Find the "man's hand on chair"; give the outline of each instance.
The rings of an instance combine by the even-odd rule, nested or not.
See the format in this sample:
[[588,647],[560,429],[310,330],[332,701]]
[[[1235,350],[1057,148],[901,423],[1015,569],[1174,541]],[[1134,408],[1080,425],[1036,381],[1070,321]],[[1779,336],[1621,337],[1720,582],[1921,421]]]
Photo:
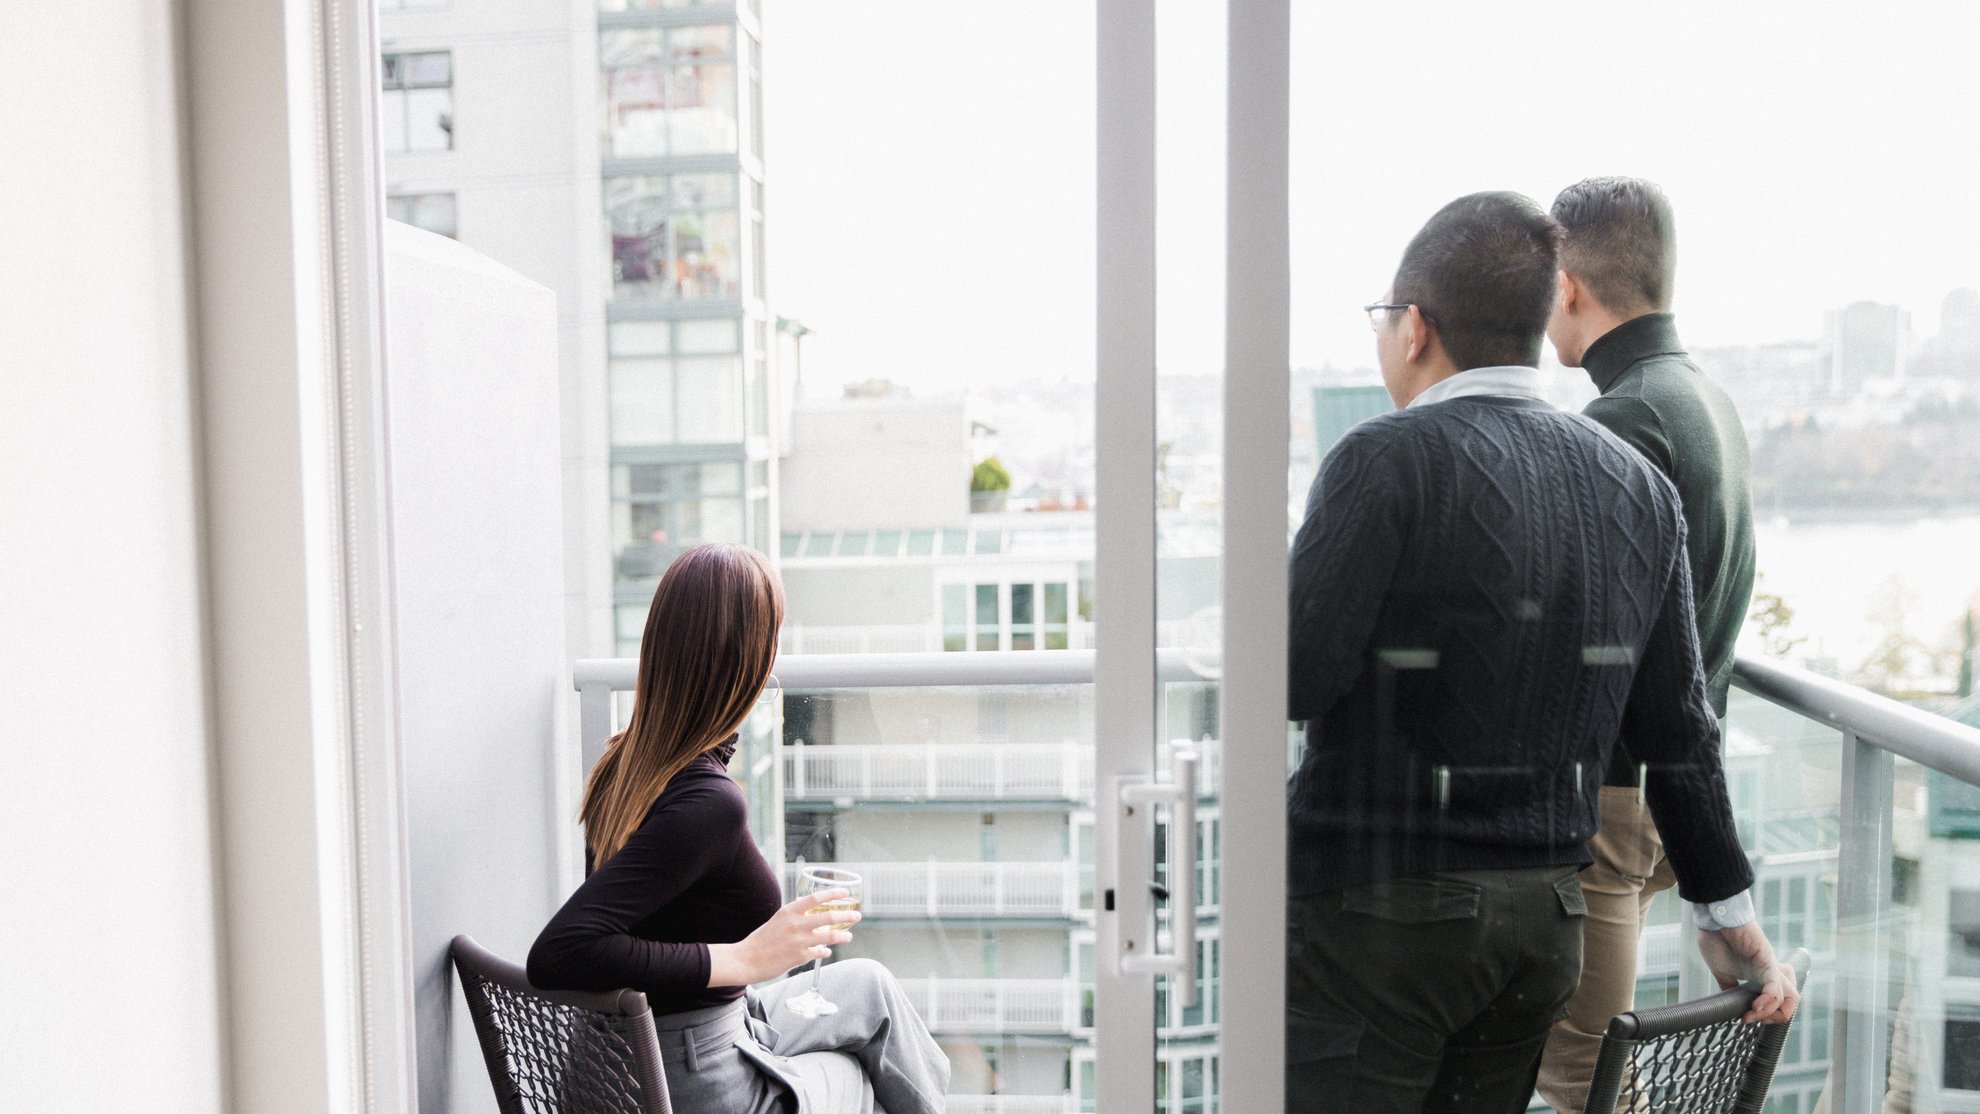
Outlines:
[[1757,921],[1717,931],[1699,931],[1698,947],[1721,989],[1730,989],[1744,982],[1761,982],[1763,988],[1742,1020],[1749,1023],[1776,1023],[1788,1021],[1798,1008],[1799,996],[1794,968],[1776,958],[1772,946]]

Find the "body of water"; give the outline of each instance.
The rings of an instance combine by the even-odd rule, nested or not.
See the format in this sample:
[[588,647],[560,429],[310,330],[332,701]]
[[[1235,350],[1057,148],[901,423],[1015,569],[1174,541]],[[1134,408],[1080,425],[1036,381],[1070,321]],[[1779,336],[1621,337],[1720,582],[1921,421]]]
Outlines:
[[[1845,677],[1855,673],[1889,634],[1893,613],[1901,614],[1906,633],[1933,649],[1957,645],[1958,623],[1980,595],[1980,512],[1945,516],[1909,518],[1762,519],[1756,526],[1760,580],[1756,590],[1780,595],[1795,614],[1789,631],[1806,639],[1789,658],[1829,663]],[[1918,676],[1919,683],[1935,688],[1952,683],[1950,665],[1934,674]],[[1745,652],[1761,652],[1753,623],[1749,623],[1740,649]]]

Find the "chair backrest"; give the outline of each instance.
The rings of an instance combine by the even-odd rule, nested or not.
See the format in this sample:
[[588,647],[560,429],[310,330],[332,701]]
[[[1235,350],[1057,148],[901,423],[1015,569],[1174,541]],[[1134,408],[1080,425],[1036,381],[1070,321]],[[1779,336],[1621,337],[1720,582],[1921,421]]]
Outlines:
[[[1751,984],[1701,999],[1619,1015],[1612,1020],[1602,1041],[1584,1114],[1760,1114],[1791,1023],[1750,1025],[1739,1022],[1760,990]],[[1786,959],[1795,970],[1798,987],[1805,984],[1811,958],[1799,948]]]
[[450,950],[502,1114],[672,1114],[652,1015],[644,994],[628,990],[600,993],[554,992],[531,987],[523,969],[483,949],[469,935],[455,937]]

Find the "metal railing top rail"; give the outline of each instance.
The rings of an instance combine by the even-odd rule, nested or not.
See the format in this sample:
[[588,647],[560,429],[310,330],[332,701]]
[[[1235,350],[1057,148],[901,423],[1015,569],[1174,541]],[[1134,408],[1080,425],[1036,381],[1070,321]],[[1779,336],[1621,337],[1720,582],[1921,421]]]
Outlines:
[[[772,674],[785,691],[918,687],[970,687],[1092,684],[1094,677],[1094,650],[1025,650],[987,653],[937,653],[813,654],[779,656]],[[579,659],[574,666],[574,687],[580,690],[601,686],[617,692],[634,688],[638,662],[633,658]],[[1218,658],[1215,653],[1192,654],[1175,648],[1157,651],[1158,680],[1169,682],[1213,681]]]
[[[1735,666],[1734,684],[1790,711],[1853,733],[1883,750],[1980,786],[1980,730],[1801,668],[1741,655]],[[1092,683],[1095,654],[1087,650],[1042,650],[989,653],[930,653],[795,655],[779,657],[774,674],[786,692],[866,688],[1076,685]],[[636,659],[580,659],[574,666],[574,688],[625,691],[635,686]],[[1156,654],[1160,681],[1183,682],[1214,678],[1215,654],[1196,655],[1166,648]]]
[[1980,785],[1980,728],[1972,727],[1802,668],[1742,656],[1737,659],[1733,681],[1738,687],[1788,710],[1853,734],[1865,742],[1973,785]]

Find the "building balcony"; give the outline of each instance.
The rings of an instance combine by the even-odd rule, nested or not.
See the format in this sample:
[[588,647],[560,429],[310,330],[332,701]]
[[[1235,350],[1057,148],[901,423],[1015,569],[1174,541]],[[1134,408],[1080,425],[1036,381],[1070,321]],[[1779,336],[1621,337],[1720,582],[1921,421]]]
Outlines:
[[1079,1100],[1071,1094],[1058,1095],[1002,1094],[950,1094],[946,1100],[946,1114],[1077,1114],[1082,1109]]
[[1021,979],[924,977],[899,979],[902,989],[932,1032],[941,1035],[1025,1035],[1072,1036],[1081,1029],[1081,985],[1071,978]]
[[[1045,802],[1085,806],[1093,800],[1094,760],[1090,745],[1075,743],[966,742],[962,743],[817,745],[798,743],[782,745],[785,796],[789,802]],[[1220,787],[1221,742],[1206,739],[1198,745],[1200,795],[1214,797]]]
[[790,801],[1045,801],[1070,803],[1091,801],[1093,789],[1092,748],[1079,744],[959,743],[955,744],[822,746],[795,744],[783,746],[786,793]]
[[[947,862],[932,860],[924,862],[833,862],[828,865],[862,875],[861,910],[867,918],[999,918],[1070,919],[1080,914],[1079,872],[1071,862]],[[787,892],[798,893],[799,864],[786,865]]]

